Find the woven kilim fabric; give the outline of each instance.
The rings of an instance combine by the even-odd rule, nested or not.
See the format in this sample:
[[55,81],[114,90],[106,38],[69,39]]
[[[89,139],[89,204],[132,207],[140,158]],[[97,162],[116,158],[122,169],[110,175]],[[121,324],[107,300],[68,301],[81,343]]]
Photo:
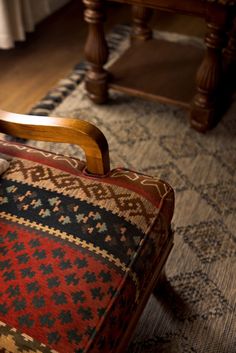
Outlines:
[[84,164],[77,160],[33,149],[25,146],[2,141],[0,145],[0,152],[10,158],[10,168],[1,176],[0,187],[0,352],[59,352],[63,353],[100,352],[109,352],[116,347],[139,300],[157,258],[161,256],[161,251],[168,243],[168,229],[173,213],[173,192],[169,185],[156,179],[127,170],[118,169],[101,178],[88,176],[84,168]]

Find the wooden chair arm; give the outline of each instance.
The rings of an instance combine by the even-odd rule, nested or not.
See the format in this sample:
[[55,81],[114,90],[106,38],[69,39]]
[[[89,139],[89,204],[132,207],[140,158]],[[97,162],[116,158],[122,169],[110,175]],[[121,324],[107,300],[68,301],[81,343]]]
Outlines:
[[106,139],[102,132],[96,127],[90,123],[82,120],[70,118],[62,118],[38,116],[26,115],[12,113],[0,110],[0,132],[21,138],[36,140],[67,143],[80,145],[79,146],[84,150],[86,158],[87,170],[89,173],[101,175],[108,173],[110,169],[108,144]]

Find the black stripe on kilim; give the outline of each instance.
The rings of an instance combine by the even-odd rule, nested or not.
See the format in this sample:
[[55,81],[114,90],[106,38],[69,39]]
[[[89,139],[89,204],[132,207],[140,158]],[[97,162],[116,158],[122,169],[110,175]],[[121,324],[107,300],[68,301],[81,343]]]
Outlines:
[[[121,216],[119,216],[97,205],[49,190],[39,188],[33,185],[29,185],[15,181],[2,179],[0,187],[0,196],[4,197],[5,202],[0,205],[0,212],[5,212],[17,217],[19,215],[31,222],[36,222],[46,227],[52,228],[82,241],[85,241],[113,255],[126,265],[130,262],[132,254],[136,252],[145,234],[134,225],[128,222]],[[55,202],[59,202],[56,208]],[[126,237],[126,241],[122,240]]]

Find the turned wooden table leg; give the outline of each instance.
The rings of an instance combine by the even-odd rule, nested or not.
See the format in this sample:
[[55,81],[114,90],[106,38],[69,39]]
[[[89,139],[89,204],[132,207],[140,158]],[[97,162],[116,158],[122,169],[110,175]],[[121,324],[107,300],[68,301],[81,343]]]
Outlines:
[[199,131],[204,132],[214,126],[219,118],[220,111],[222,107],[219,103],[220,95],[220,91],[222,80],[223,67],[222,62],[222,50],[224,43],[225,35],[224,26],[210,22],[206,25],[208,30],[205,38],[206,48],[206,54],[198,71],[196,79],[197,91],[192,104],[190,115],[191,126]]
[[147,24],[151,17],[152,13],[152,9],[146,7],[138,6],[134,5],[133,7],[132,5],[132,27],[131,40],[133,41],[137,41],[141,40],[143,41],[148,40],[152,38],[152,31]]
[[95,103],[100,104],[105,103],[108,97],[108,83],[107,85],[108,76],[107,72],[102,68],[107,61],[108,57],[108,49],[107,44],[105,38],[103,26],[104,17],[104,1],[100,0],[84,0],[85,8],[84,17],[89,26],[89,30],[87,39],[85,47],[85,56],[88,63],[88,69],[86,73],[85,86],[89,96]]

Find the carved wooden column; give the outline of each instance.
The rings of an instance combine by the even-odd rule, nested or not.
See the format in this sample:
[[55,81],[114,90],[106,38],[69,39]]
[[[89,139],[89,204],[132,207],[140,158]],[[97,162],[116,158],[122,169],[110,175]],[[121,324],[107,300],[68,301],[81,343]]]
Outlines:
[[192,127],[199,131],[203,132],[214,126],[217,121],[220,107],[217,103],[219,102],[219,90],[222,79],[223,68],[222,65],[222,50],[225,40],[224,27],[221,22],[221,25],[211,22],[207,24],[207,33],[205,39],[206,49],[206,53],[202,63],[197,73],[196,81],[197,87],[197,91],[192,105],[190,118]]
[[108,49],[107,44],[105,38],[103,24],[105,15],[104,14],[104,0],[83,0],[84,4],[86,8],[84,13],[84,17],[89,26],[89,30],[87,39],[85,47],[85,56],[87,61],[89,65],[86,75],[85,82],[86,88],[90,98],[97,104],[102,104],[107,100],[108,96],[108,91],[107,82],[108,76],[106,72],[103,67],[107,61],[108,57]]
[[132,17],[133,23],[132,28],[131,39],[132,41],[141,40],[148,40],[152,38],[152,31],[148,26],[147,24],[151,17],[152,13],[152,9],[146,7],[138,6],[134,5],[133,7],[132,5]]

